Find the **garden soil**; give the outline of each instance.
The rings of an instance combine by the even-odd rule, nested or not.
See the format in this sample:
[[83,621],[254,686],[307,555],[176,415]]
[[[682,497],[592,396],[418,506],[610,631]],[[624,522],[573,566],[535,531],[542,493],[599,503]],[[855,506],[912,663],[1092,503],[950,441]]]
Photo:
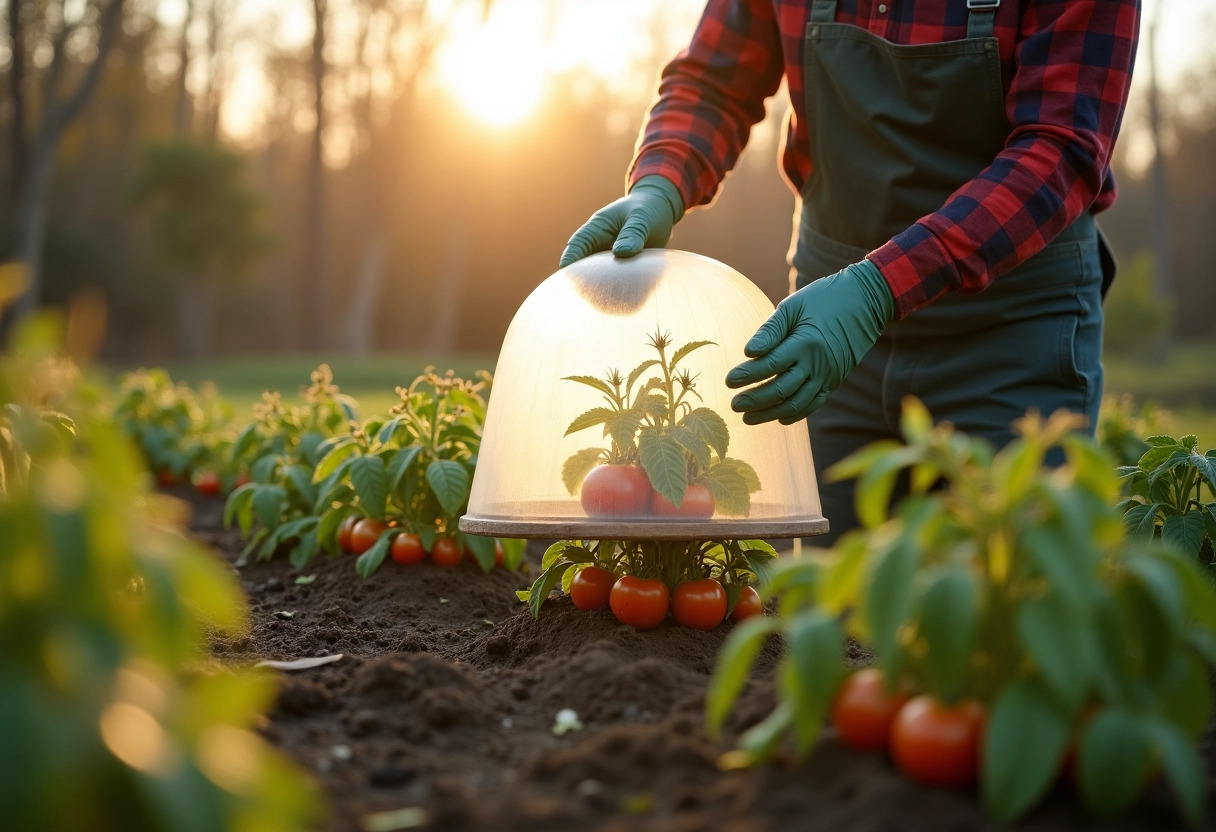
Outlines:
[[[647,633],[619,624],[607,610],[579,613],[565,597],[548,601],[538,622],[513,594],[531,580],[499,569],[485,576],[468,563],[452,570],[425,564],[403,568],[388,560],[370,581],[357,578],[352,558],[319,558],[297,574],[284,559],[247,565],[237,570],[252,607],[252,630],[246,638],[213,643],[215,657],[233,665],[343,654],[334,664],[280,674],[280,694],[261,731],[316,778],[327,799],[325,830],[377,829],[699,832],[830,830],[834,832],[976,832],[1000,829],[985,818],[976,795],[917,787],[902,777],[883,756],[846,751],[828,734],[807,762],[786,758],[754,770],[721,770],[718,759],[738,732],[761,719],[774,705],[773,678],[780,645],[768,645],[731,719],[723,745],[709,741],[703,727],[703,696],[729,624],[701,633],[667,623]],[[1064,786],[1016,827],[1041,832],[1088,829],[1145,832],[1184,829],[1165,786],[1156,783],[1130,814],[1116,821],[1090,821]],[[233,563],[242,546],[238,534],[221,529],[221,501],[192,499],[194,533]],[[574,710],[583,727],[558,735],[552,729],[561,710]],[[1213,768],[1213,733],[1210,729],[1202,751]],[[532,574],[543,546],[528,550]],[[1205,828],[1216,830],[1216,804]]]

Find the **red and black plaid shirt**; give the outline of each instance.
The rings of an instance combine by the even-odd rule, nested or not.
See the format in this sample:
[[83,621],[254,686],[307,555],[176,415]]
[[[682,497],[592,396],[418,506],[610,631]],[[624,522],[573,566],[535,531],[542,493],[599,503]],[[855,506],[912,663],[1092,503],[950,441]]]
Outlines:
[[[958,189],[939,210],[924,217],[869,255],[892,288],[900,318],[948,291],[976,292],[1042,249],[1086,210],[1102,211],[1115,200],[1115,185],[1108,166],[1128,94],[1139,24],[1139,0],[1005,0],[995,18],[1006,91],[1006,113],[1012,127],[1004,149],[984,171]],[[808,0],[710,0],[689,47],[667,65],[630,174],[630,182],[655,173],[676,183],[688,208],[709,202],[746,143],[752,125],[764,117],[764,102],[786,78],[794,110],[782,161],[792,188],[799,192],[816,162],[808,156],[803,80],[803,42],[812,3]],[[840,0],[837,21],[859,26],[898,44],[920,44],[965,38],[968,11],[963,0]]]

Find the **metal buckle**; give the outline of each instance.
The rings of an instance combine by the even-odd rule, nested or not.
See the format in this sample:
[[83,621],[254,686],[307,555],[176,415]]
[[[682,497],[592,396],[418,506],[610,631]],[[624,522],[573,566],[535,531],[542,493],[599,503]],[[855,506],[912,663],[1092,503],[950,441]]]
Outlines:
[[967,0],[966,6],[969,11],[975,10],[988,11],[988,10],[995,11],[1000,5],[1001,0]]

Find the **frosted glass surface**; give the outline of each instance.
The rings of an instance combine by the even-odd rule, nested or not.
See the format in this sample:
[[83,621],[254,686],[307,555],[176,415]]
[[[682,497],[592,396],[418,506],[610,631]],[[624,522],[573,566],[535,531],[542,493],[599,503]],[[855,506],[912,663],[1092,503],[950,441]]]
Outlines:
[[[621,536],[696,537],[792,536],[825,531],[805,422],[787,426],[774,422],[749,427],[729,406],[734,392],[724,384],[727,371],[744,359],[743,346],[774,309],[767,297],[743,275],[715,260],[682,251],[650,249],[624,260],[605,253],[585,258],[545,279],[522,304],[508,329],[499,358],[466,519],[462,526],[470,531],[525,536]],[[647,339],[657,331],[671,334],[667,354],[695,339],[715,342],[690,353],[679,365],[694,375],[700,400],[688,395],[689,408],[709,408],[724,419],[730,436],[727,457],[748,462],[759,478],[760,488],[750,494],[750,511],[725,517],[718,509],[709,519],[656,517],[654,506],[624,514],[589,516],[581,500],[581,488],[572,495],[562,481],[563,462],[580,450],[613,445],[600,426],[564,435],[574,419],[592,408],[607,406],[603,394],[590,387],[564,378],[575,375],[602,377],[613,367],[623,376],[657,354]],[[637,387],[660,372],[657,367],[642,373]],[[653,532],[658,525],[672,534]]]

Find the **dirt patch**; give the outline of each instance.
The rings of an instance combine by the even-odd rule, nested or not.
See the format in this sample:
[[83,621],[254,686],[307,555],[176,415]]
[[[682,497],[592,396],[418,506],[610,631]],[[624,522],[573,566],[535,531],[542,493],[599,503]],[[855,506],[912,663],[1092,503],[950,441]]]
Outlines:
[[[358,579],[351,559],[322,558],[302,570],[313,581],[302,585],[286,561],[252,564],[238,571],[253,608],[253,630],[246,640],[214,644],[216,657],[231,664],[345,653],[341,662],[282,675],[282,688],[264,733],[318,779],[329,800],[328,830],[358,830],[370,813],[418,806],[426,829],[641,832],[832,830],[836,832],[993,832],[974,794],[916,788],[880,756],[851,753],[828,738],[805,763],[786,758],[754,771],[720,771],[717,758],[726,747],[709,742],[702,727],[704,693],[729,624],[707,634],[667,624],[645,634],[620,624],[606,611],[579,613],[566,599],[549,602],[538,622],[512,594],[531,579],[497,570],[486,577],[468,564],[455,569],[387,564],[369,582]],[[1183,829],[1164,786],[1156,785],[1129,815],[1117,821],[1090,821],[1063,789],[1018,827],[1042,832],[1084,829],[1141,832]],[[761,653],[757,668],[727,729],[732,738],[773,708],[773,676],[781,645],[771,644]],[[194,525],[199,536],[233,561],[240,548],[240,538],[219,528],[218,501],[194,502]],[[584,728],[558,736],[552,731],[557,713],[565,707],[575,710]],[[1209,762],[1215,747],[1211,730],[1202,747]],[[1216,812],[1210,811],[1204,829],[1216,829]],[[529,550],[533,568],[543,545]]]

